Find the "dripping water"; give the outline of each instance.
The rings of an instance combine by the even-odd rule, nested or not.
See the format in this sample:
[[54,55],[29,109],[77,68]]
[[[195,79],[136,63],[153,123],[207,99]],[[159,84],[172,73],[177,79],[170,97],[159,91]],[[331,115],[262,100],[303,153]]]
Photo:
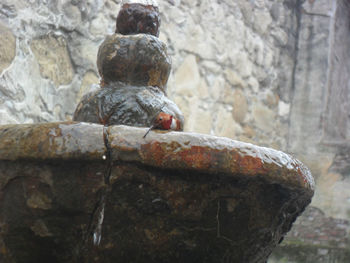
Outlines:
[[102,188],[99,194],[98,202],[92,214],[89,227],[87,232],[88,236],[85,240],[85,249],[89,250],[90,246],[97,247],[100,245],[102,238],[102,230],[105,212],[105,207],[107,198],[110,191],[110,179],[113,163],[111,156],[111,149],[109,143],[108,129],[108,125],[106,123],[103,128],[103,138],[106,149],[106,151],[102,158],[106,163],[106,167],[104,171],[104,181],[105,187]]
[[104,217],[105,207],[106,201],[110,186],[110,177],[113,163],[111,157],[111,151],[109,143],[108,125],[106,123],[103,128],[103,138],[106,149],[106,153],[103,157],[107,164],[106,169],[104,173],[104,181],[106,186],[103,190],[101,194],[100,203],[99,201],[98,207],[96,211],[95,222],[93,222],[94,227],[92,237],[93,245],[97,246],[100,244],[102,237],[102,228]]
[[92,245],[91,244],[95,246],[99,246],[100,243],[102,238],[102,226],[104,218],[105,203],[106,195],[106,189],[103,189],[101,192],[98,204],[97,204],[92,216],[89,229],[88,231],[89,235],[88,239],[85,241],[88,243],[86,247],[90,247]]

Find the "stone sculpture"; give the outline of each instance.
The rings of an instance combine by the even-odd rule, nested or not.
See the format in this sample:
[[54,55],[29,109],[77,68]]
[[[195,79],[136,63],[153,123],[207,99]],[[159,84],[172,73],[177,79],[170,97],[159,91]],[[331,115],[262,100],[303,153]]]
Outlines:
[[[181,132],[151,133],[143,140],[145,129],[127,126],[115,126],[105,127],[99,124],[67,122],[0,126],[0,263],[69,262],[74,263],[157,263],[162,262],[175,263],[216,262],[239,263],[265,263],[272,250],[282,239],[296,218],[310,202],[314,191],[314,181],[309,171],[301,162],[279,151],[233,140],[200,134]],[[100,213],[98,207],[105,211],[98,247],[90,241],[95,220]],[[106,163],[102,157],[110,153],[110,174],[107,184],[105,175]]]
[[[171,60],[168,54],[166,45],[158,39],[160,20],[157,2],[148,0],[136,1],[122,1],[122,6],[117,18],[116,33],[106,38],[99,48],[97,62],[98,71],[101,76],[101,89],[84,96],[78,105],[74,114],[73,120],[97,123],[105,125],[112,125],[121,124],[140,127],[150,126],[161,129],[183,130],[184,117],[177,105],[166,97],[166,87],[171,67]],[[174,119],[174,125],[168,125],[159,122]],[[158,114],[163,114],[166,118],[162,117]]]
[[8,263],[55,262],[90,263],[153,263],[236,262],[265,263],[272,250],[290,229],[294,221],[310,202],[314,192],[314,181],[309,170],[299,161],[282,152],[250,144],[203,134],[170,132],[165,134],[151,133],[146,139],[145,129],[130,126],[149,126],[160,129],[183,130],[183,116],[177,105],[166,97],[166,87],[171,65],[165,46],[158,38],[160,21],[157,4],[153,0],[134,1],[123,1],[121,10],[118,16],[116,34],[106,37],[99,50],[97,64],[102,80],[100,90],[84,95],[75,112],[74,120],[83,122],[72,122],[8,125],[0,126],[0,262]]

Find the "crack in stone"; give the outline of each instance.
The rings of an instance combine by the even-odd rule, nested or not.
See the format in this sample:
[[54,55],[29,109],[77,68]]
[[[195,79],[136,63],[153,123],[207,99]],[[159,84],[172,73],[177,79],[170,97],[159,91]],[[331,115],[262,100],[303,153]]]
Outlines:
[[106,154],[105,152],[104,158],[107,163],[106,169],[104,173],[104,182],[106,186],[103,190],[101,194],[101,197],[99,201],[96,218],[92,223],[95,225],[92,234],[92,240],[94,245],[97,246],[99,245],[102,237],[102,226],[104,217],[105,205],[108,194],[110,191],[110,178],[112,170],[113,162],[111,158],[111,148],[109,143],[109,139],[108,126],[106,123],[103,128],[103,138],[106,149]]
[[107,167],[105,173],[105,182],[109,187],[110,183],[110,177],[112,169],[113,163],[113,161],[111,157],[111,148],[109,140],[109,136],[108,125],[105,125],[103,128],[103,138],[106,149],[105,159],[107,163]]
[[81,258],[84,258],[88,256],[91,246],[99,246],[102,238],[102,228],[104,219],[105,211],[105,207],[106,201],[110,192],[110,178],[112,170],[113,165],[113,161],[111,157],[111,149],[109,141],[109,135],[108,126],[106,123],[103,128],[103,139],[106,149],[105,153],[102,158],[102,159],[106,161],[106,168],[104,172],[104,186],[99,193],[98,200],[94,209],[92,213],[86,235],[83,239],[83,246],[79,253]]

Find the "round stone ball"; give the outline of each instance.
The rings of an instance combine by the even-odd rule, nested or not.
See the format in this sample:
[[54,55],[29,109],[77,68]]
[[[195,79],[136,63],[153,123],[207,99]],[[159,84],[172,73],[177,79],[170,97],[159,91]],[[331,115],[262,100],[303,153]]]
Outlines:
[[132,3],[127,2],[127,3],[122,4],[122,7],[117,17],[116,28],[116,33],[119,33],[125,35],[140,34],[138,33],[150,34],[159,37],[159,29],[161,20],[159,14],[158,7],[153,5],[147,5],[147,3]]
[[156,37],[146,34],[128,35],[114,34],[107,37],[101,45],[98,52],[97,63],[99,73],[101,76],[103,81],[106,85],[113,82],[118,81],[124,82],[131,85],[148,86],[155,86],[160,87],[164,92],[171,68],[171,59],[167,52],[166,45]]

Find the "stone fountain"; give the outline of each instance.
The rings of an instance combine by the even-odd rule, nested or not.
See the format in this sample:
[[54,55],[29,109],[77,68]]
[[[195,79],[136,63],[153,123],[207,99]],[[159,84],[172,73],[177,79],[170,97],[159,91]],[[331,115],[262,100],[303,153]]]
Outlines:
[[[273,249],[290,229],[292,224],[310,202],[314,192],[314,181],[309,171],[302,163],[283,152],[233,140],[206,135],[176,131],[153,130],[144,138],[145,133],[157,114],[161,111],[175,118],[183,125],[183,116],[177,105],[166,97],[166,84],[170,69],[170,60],[166,52],[166,47],[157,37],[160,22],[157,5],[152,1],[137,3],[128,1],[123,4],[117,20],[117,33],[107,37],[101,46],[98,56],[98,66],[102,80],[100,89],[83,97],[74,114],[74,122],[10,125],[0,126],[0,263],[69,262],[241,262],[264,263]],[[127,21],[125,15],[133,16]]]

